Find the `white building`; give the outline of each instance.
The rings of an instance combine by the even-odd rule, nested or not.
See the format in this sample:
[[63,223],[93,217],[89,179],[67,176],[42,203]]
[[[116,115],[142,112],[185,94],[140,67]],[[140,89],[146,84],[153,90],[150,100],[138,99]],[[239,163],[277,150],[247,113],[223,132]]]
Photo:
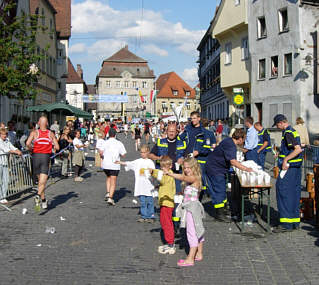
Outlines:
[[[103,61],[101,70],[100,71],[96,78],[97,94],[110,95],[122,95],[126,93],[128,96],[128,103],[123,104],[119,103],[98,103],[97,108],[97,115],[104,117],[120,117],[123,113],[126,118],[138,117],[146,115],[146,112],[151,112],[150,94],[154,87],[154,81],[155,77],[153,72],[149,67],[147,61],[137,56],[128,50],[128,46],[126,46],[107,59]],[[144,97],[144,102],[141,101],[140,95]]]

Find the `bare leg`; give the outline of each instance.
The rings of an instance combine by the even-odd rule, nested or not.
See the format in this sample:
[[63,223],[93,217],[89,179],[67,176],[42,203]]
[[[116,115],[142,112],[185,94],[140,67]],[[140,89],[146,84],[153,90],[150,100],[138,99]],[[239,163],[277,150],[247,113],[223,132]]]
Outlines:
[[201,260],[203,257],[203,242],[204,241],[200,242],[198,246],[198,250],[196,256],[197,259]]
[[45,194],[44,192],[46,184],[48,177],[48,175],[40,173],[42,174],[38,175],[38,194],[41,198],[43,201],[45,198]]
[[195,261],[195,256],[197,252],[198,248],[199,247],[191,247],[188,255],[185,260],[185,263],[194,263]]
[[109,193],[110,193],[111,185],[111,176],[107,176],[106,181],[106,192]]
[[115,192],[116,186],[117,176],[110,176],[110,186],[109,191],[110,197],[112,200]]

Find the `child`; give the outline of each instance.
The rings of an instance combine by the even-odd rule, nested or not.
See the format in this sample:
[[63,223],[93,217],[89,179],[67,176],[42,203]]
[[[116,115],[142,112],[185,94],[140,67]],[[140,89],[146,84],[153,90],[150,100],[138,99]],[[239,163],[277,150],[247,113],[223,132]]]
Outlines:
[[164,174],[168,175],[176,179],[183,181],[183,186],[187,186],[183,189],[184,195],[183,202],[177,211],[180,212],[181,220],[181,226],[182,228],[186,221],[186,229],[187,237],[190,248],[189,253],[185,260],[182,259],[178,261],[177,266],[193,266],[195,261],[201,261],[203,257],[203,240],[204,228],[202,223],[202,219],[204,216],[204,209],[198,199],[201,187],[201,174],[200,167],[195,158],[185,158],[183,165],[183,174],[177,174],[168,171],[164,171]]
[[[172,216],[174,208],[174,197],[176,190],[175,182],[174,178],[167,175],[160,177],[162,175],[159,175],[160,171],[156,169],[152,170],[152,176],[158,179],[160,182],[158,197],[160,208],[160,221],[162,229],[164,233],[164,237],[167,244],[158,247],[158,252],[162,254],[175,254],[176,250],[174,243],[174,228],[172,220]],[[172,159],[166,155],[161,158],[160,163],[161,170],[167,172],[172,173]]]
[[153,185],[147,176],[147,169],[154,169],[155,167],[153,160],[148,159],[148,155],[151,149],[146,145],[142,145],[140,150],[141,158],[130,162],[126,162],[118,161],[116,163],[126,166],[125,171],[133,170],[135,174],[135,183],[134,196],[138,196],[140,201],[140,209],[141,217],[137,222],[145,222],[154,223],[154,202],[152,194],[154,190],[154,186]]

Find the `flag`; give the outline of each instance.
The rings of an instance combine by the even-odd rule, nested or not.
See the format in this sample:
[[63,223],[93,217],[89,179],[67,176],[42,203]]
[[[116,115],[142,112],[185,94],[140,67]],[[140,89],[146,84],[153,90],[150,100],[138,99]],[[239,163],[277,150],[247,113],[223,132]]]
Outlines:
[[159,91],[156,90],[152,90],[151,92],[151,96],[150,101],[153,102],[156,100],[157,92]]
[[142,103],[144,103],[144,100],[141,90],[139,90],[139,95]]

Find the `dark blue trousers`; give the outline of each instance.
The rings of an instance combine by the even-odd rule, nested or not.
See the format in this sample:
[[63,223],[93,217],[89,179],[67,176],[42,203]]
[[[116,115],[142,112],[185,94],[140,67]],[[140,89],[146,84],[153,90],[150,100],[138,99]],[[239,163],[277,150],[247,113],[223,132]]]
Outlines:
[[301,168],[294,168],[290,167],[282,180],[279,175],[276,184],[276,191],[277,205],[279,213],[281,226],[282,226],[288,229],[292,229],[298,227],[300,223],[300,207],[301,185]]
[[250,150],[247,152],[246,152],[245,156],[245,160],[252,160],[256,163],[258,164],[258,157],[257,148],[256,148],[252,150]]
[[266,152],[261,152],[258,154],[257,152],[258,156],[258,165],[260,165],[264,171],[265,160],[266,156]]
[[208,186],[208,190],[212,198],[212,202],[214,206],[214,208],[224,208],[227,201],[226,190],[226,175],[206,175],[207,184]]

